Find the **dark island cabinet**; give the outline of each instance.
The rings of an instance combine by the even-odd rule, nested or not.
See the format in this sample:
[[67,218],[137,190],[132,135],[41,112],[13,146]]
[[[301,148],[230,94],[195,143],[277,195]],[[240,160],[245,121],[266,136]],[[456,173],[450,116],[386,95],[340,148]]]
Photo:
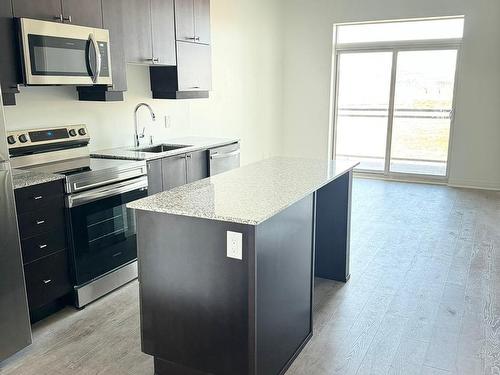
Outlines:
[[35,1],[31,0],[13,0],[13,9],[15,17],[22,17],[61,22],[84,26],[102,28],[102,9],[101,0],[39,0]]
[[14,190],[15,194],[20,236],[29,309],[32,322],[37,321],[65,306],[71,299],[72,286],[68,264],[67,241],[65,223],[65,209],[63,180],[41,184]]
[[126,58],[129,63],[152,65],[154,64],[165,65],[175,65],[175,48],[173,0],[123,0],[126,11],[124,19],[124,27]]
[[2,92],[2,96],[4,105],[15,105],[15,94],[19,92],[17,84],[20,82],[20,73],[18,69],[18,51],[16,43],[16,35],[12,9],[12,4],[10,0],[0,0],[0,42],[1,50],[0,57],[0,81]]
[[210,0],[175,0],[176,39],[179,41],[198,43],[205,44],[210,44]]

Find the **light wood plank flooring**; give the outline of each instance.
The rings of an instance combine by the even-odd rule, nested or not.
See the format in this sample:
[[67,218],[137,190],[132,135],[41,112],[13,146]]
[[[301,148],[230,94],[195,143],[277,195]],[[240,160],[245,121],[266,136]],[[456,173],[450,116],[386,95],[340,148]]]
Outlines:
[[[355,179],[353,191],[351,280],[346,284],[322,280],[316,281],[315,334],[289,370],[288,375],[311,374],[467,374],[500,374],[500,193],[482,191],[454,189],[438,186]],[[122,375],[153,374],[152,359],[140,352],[137,283],[134,282],[80,311],[69,308],[34,326],[34,345],[0,365],[1,375],[40,375],[93,374]]]

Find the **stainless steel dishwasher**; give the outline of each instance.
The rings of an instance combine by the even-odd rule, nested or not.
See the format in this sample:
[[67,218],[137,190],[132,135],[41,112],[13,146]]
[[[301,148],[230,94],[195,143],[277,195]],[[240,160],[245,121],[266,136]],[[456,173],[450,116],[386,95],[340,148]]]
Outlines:
[[209,175],[212,176],[240,167],[240,142],[216,148],[214,148],[209,150]]

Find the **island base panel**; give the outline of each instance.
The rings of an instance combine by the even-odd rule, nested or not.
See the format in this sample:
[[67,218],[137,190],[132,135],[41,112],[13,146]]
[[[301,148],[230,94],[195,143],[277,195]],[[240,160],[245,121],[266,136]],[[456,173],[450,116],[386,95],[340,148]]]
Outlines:
[[255,233],[257,284],[256,320],[257,324],[257,374],[283,374],[312,334],[313,257],[314,209],[313,195],[311,194],[256,227]]
[[351,203],[352,177],[352,170],[333,181],[323,187],[316,192],[316,212],[315,273],[316,277],[345,282],[350,278],[349,266],[350,244],[350,225]]

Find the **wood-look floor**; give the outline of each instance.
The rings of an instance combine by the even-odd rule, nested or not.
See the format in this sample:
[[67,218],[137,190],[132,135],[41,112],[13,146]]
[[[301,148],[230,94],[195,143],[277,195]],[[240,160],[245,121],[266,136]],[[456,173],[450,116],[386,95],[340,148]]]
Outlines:
[[[356,179],[353,188],[351,280],[346,284],[317,279],[315,291],[315,334],[286,375],[320,374],[500,374],[500,193],[496,192],[451,189],[447,187]],[[34,326],[34,345],[0,365],[1,375],[132,374],[153,374],[152,359],[140,352],[137,282],[127,286],[80,311],[69,308]]]

